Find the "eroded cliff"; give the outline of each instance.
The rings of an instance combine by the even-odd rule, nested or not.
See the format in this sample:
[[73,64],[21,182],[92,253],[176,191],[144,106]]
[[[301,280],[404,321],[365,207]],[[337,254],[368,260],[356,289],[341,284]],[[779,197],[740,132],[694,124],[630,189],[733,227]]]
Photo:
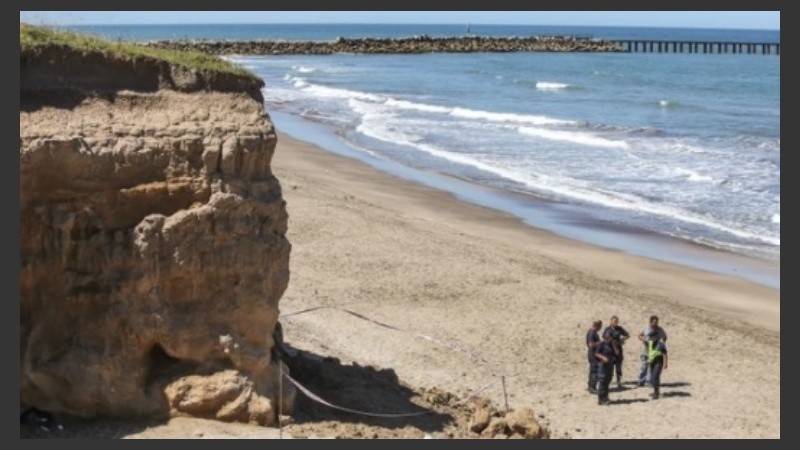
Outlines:
[[21,50],[20,131],[21,405],[82,416],[162,416],[182,414],[270,424],[275,418],[278,398],[284,398],[284,412],[291,409],[294,392],[285,382],[283,396],[278,396],[278,363],[273,354],[279,300],[288,283],[290,245],[286,238],[287,217],[279,183],[269,168],[277,137],[263,108],[259,80],[250,76],[180,67],[147,57],[121,57],[108,52],[78,50],[56,45]]

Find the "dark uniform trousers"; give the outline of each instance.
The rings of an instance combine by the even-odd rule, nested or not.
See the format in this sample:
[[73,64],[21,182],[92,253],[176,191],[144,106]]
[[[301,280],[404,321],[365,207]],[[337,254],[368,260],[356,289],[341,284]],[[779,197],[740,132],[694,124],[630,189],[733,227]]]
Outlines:
[[599,367],[600,363],[596,359],[593,354],[588,357],[589,369],[588,386],[590,390],[596,390],[598,386],[598,377]]
[[598,362],[598,400],[607,400],[609,393],[609,387],[613,374],[614,366],[614,362],[606,363]]
[[662,372],[664,356],[660,356],[653,359],[655,360],[649,362],[650,380],[656,394],[658,394],[660,389],[660,377]]
[[621,381],[622,373],[623,355],[622,348],[620,348],[619,356],[618,354],[613,365],[613,369],[614,368],[616,373],[616,377],[618,381]]

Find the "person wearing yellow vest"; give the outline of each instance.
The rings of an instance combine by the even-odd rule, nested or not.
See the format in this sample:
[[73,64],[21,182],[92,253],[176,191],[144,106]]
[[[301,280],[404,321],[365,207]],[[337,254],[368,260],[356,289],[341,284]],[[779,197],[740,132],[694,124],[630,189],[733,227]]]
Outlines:
[[650,383],[649,368],[649,364],[647,356],[647,346],[648,338],[651,333],[656,333],[660,339],[666,342],[667,338],[667,335],[663,328],[659,326],[659,319],[656,315],[652,315],[649,320],[649,324],[639,333],[638,338],[642,343],[642,350],[640,356],[641,362],[641,366],[638,378],[637,386],[642,387]]
[[660,378],[662,371],[668,369],[668,358],[667,349],[664,340],[660,337],[658,333],[653,332],[648,336],[647,347],[647,359],[649,368],[651,384],[654,390],[650,398],[658,399],[660,394]]

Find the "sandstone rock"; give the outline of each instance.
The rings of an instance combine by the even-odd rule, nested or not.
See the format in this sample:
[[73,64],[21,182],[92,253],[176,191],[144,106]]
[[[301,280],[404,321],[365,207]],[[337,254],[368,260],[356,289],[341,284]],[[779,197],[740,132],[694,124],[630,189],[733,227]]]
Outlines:
[[487,427],[483,431],[481,435],[485,437],[492,437],[496,436],[500,434],[506,435],[508,429],[506,421],[503,417],[492,417]]
[[283,413],[290,413],[295,391],[288,382],[279,396],[277,363],[270,358],[279,300],[288,284],[290,245],[285,236],[287,217],[279,183],[269,168],[277,137],[263,109],[256,82],[200,73],[186,73],[144,60],[133,63],[91,53],[83,59],[55,49],[22,55],[20,129],[20,245],[21,405],[82,416],[161,416],[181,414],[267,424],[274,420],[279,397],[283,397]]
[[476,433],[481,433],[489,425],[491,417],[492,412],[487,408],[478,408],[474,413],[469,424],[470,430]]
[[197,417],[214,418],[225,421],[233,421],[248,422],[261,425],[274,422],[274,412],[270,400],[253,392],[253,382],[233,370],[225,370],[212,375],[201,376],[195,375],[184,377],[167,385],[164,391],[171,408],[172,415],[177,416],[184,414]]
[[536,419],[534,412],[528,408],[522,408],[509,412],[505,418],[509,428],[512,432],[517,433],[528,439],[538,439],[542,437],[543,432],[542,428]]

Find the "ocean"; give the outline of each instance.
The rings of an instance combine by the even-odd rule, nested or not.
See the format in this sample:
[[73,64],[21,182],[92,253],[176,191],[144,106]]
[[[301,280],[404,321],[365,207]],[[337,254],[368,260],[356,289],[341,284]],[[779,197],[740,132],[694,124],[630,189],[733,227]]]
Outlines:
[[[444,175],[507,193],[592,210],[592,216],[605,225],[626,227],[768,260],[780,260],[780,56],[731,54],[470,53],[458,54],[287,56],[236,56],[228,58],[251,69],[265,80],[264,96],[267,110],[331,128],[342,142],[357,151],[415,169]],[[144,40],[181,38],[323,40],[347,37],[453,36],[465,34],[465,26],[405,25],[161,25],[86,27],[77,29],[117,39]],[[569,34],[613,39],[620,38],[780,42],[779,31],[497,26],[471,25],[471,32],[480,35],[509,36]]]

